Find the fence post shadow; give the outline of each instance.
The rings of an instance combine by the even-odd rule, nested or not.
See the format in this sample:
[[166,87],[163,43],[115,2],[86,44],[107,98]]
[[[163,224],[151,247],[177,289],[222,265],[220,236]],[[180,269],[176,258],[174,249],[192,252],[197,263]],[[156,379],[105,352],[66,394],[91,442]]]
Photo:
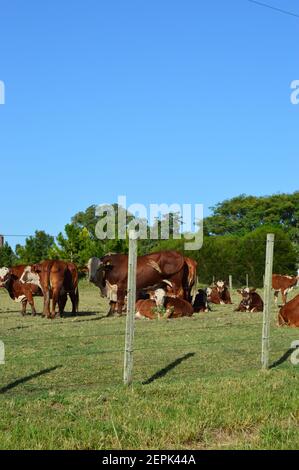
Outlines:
[[33,379],[56,370],[57,369],[62,367],[62,365],[56,365],[56,366],[49,368],[44,369],[40,371],[24,377],[16,380],[17,381],[12,382],[5,386],[1,388],[0,389],[0,395],[5,393],[10,390],[20,385]]
[[194,356],[195,355],[194,351],[193,353],[188,353],[169,364],[164,368],[158,371],[148,379],[147,380],[142,382],[142,385],[147,385],[160,378],[164,377],[165,375],[176,367],[184,361]]

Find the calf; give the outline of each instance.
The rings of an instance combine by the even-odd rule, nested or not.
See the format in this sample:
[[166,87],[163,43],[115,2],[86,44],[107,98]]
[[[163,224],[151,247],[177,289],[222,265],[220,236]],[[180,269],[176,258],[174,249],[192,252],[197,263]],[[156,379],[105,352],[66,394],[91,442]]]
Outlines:
[[166,290],[159,288],[154,291],[150,292],[149,294],[151,298],[144,300],[138,300],[136,304],[136,318],[140,318],[145,317],[151,319],[157,318],[157,313],[159,316],[159,309],[165,309],[166,318],[176,318],[186,316],[191,316],[194,311],[192,305],[187,301],[178,297],[166,296]]
[[258,293],[257,294],[256,289],[252,289],[246,288],[244,289],[236,291],[241,295],[242,295],[242,299],[238,307],[235,311],[242,312],[262,312],[263,310],[264,304],[262,299]]
[[193,308],[195,313],[202,312],[207,312],[211,310],[208,303],[208,296],[211,292],[211,291],[210,287],[206,289],[199,289],[197,294],[193,303]]
[[296,286],[299,279],[299,276],[293,276],[283,275],[273,274],[272,277],[272,286],[275,292],[274,293],[275,305],[276,303],[277,305],[279,292],[281,292],[283,304],[285,305],[287,301],[287,294]]
[[279,314],[278,317],[278,322],[279,326],[282,326],[287,325],[293,327],[299,327],[299,295],[297,295],[297,296],[280,308]]
[[23,316],[26,314],[27,301],[30,304],[33,316],[37,314],[36,313],[33,297],[36,296],[42,296],[42,292],[39,286],[34,284],[26,283],[22,283],[14,272],[14,268],[7,268],[5,267],[0,269],[0,287],[4,288],[8,291],[9,295],[15,302],[19,302],[22,304],[22,308],[21,312]]

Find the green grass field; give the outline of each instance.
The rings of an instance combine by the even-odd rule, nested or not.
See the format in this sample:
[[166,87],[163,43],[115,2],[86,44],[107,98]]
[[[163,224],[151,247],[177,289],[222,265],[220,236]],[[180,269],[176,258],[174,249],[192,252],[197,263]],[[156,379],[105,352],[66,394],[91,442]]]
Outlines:
[[[234,306],[213,306],[213,312],[176,320],[137,321],[135,334],[134,385],[128,389],[122,385],[125,318],[105,318],[108,303],[101,298],[97,289],[83,281],[80,287],[80,314],[52,321],[39,317],[20,317],[20,306],[9,299],[6,291],[0,290],[0,339],[6,344],[6,365],[0,365],[0,449],[294,449],[299,448],[299,367],[291,364],[288,351],[292,340],[299,339],[299,330],[275,327],[277,312],[274,306],[271,334],[271,370],[266,372],[260,370],[262,314],[233,313]],[[41,311],[42,299],[36,299],[37,308]],[[239,299],[235,293],[233,299],[236,305]]]

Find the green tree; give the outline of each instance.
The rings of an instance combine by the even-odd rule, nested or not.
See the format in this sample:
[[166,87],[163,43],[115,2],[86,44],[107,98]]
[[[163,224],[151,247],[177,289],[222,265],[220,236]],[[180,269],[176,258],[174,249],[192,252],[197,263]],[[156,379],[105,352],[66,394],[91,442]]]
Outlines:
[[212,215],[204,219],[204,229],[206,235],[227,235],[232,234],[243,235],[260,227],[269,225],[279,227],[289,234],[292,241],[299,244],[299,191],[289,194],[277,194],[269,196],[260,197],[243,195],[221,202],[212,208]]
[[12,266],[16,263],[17,259],[17,258],[14,252],[7,242],[3,245],[5,246],[0,247],[0,267],[4,267],[2,266],[8,267]]
[[29,264],[36,263],[40,261],[49,257],[49,250],[53,247],[54,243],[54,237],[48,234],[43,231],[36,231],[34,236],[31,236],[25,240],[25,245],[23,246],[18,244],[16,247],[16,253],[19,259],[19,263]]

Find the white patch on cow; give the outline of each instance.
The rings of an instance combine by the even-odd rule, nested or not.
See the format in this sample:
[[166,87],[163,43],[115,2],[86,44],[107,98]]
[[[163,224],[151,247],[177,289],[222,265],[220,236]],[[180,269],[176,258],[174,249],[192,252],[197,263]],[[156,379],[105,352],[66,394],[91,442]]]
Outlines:
[[223,288],[224,286],[224,282],[222,281],[217,281],[216,285],[218,286],[216,287]]
[[1,267],[3,268],[0,268],[0,279],[5,278],[5,277],[9,272],[9,268],[5,267]]
[[29,284],[33,284],[37,286],[41,289],[40,278],[38,273],[35,273],[31,271],[31,266],[27,266],[24,270],[24,271],[21,277],[20,278],[20,282],[24,284],[31,283]]
[[284,294],[286,295],[293,290],[293,287],[290,287],[284,290]]
[[247,287],[243,289],[243,292],[249,294],[250,292],[250,291],[249,287]]
[[138,310],[135,315],[135,319],[143,319],[144,317]]
[[209,287],[206,288],[206,293],[208,297],[212,294],[212,289]]
[[26,296],[25,295],[21,295],[21,296],[14,298],[14,301],[19,303],[26,299]]
[[160,288],[156,290],[154,294],[154,299],[156,303],[157,306],[162,306],[164,303],[164,301],[166,294],[165,290],[161,288]]
[[111,301],[113,302],[117,302],[117,292],[118,288],[117,284],[113,285],[106,281],[105,292],[106,297]]

